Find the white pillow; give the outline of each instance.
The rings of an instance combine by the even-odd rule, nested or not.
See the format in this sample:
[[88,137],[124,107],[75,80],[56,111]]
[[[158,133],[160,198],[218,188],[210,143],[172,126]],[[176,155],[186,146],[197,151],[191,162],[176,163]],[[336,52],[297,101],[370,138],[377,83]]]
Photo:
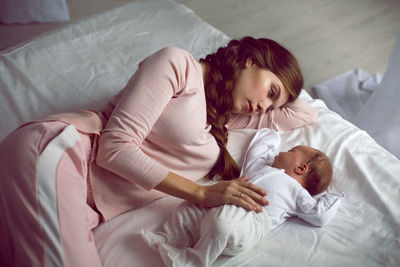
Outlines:
[[0,20],[5,23],[19,23],[42,22],[61,22],[70,20],[68,7],[65,0],[0,0]]

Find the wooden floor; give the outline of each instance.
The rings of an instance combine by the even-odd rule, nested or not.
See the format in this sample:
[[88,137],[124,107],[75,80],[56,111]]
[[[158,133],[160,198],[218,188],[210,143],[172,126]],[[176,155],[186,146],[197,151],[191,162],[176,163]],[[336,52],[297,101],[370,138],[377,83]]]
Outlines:
[[[303,69],[305,80],[305,89],[311,92],[310,87],[341,73],[356,67],[360,67],[372,73],[384,73],[391,52],[395,41],[400,31],[400,0],[304,0],[300,1],[290,0],[175,0],[193,10],[200,17],[232,38],[237,38],[247,35],[271,38],[281,43],[294,53]],[[0,24],[0,50],[26,40],[63,25],[55,23],[45,24],[13,25]],[[70,9],[71,22],[102,11],[130,2],[132,0],[66,0]]]
[[232,38],[237,38],[246,35],[271,38],[281,43],[294,53],[302,66],[305,78],[305,90],[345,71],[358,67],[362,68],[372,73],[384,73],[389,58],[397,36],[400,32],[400,0],[304,0],[300,1],[290,0],[244,0],[240,1],[224,0],[177,0],[193,10],[203,19]]

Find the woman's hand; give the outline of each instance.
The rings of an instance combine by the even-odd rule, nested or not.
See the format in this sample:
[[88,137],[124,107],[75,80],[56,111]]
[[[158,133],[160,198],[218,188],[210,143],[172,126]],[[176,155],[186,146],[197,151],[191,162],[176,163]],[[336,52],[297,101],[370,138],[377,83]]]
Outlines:
[[233,204],[245,208],[246,210],[253,211],[262,212],[262,207],[260,206],[268,205],[268,201],[264,198],[267,194],[264,189],[255,185],[251,183],[247,182],[248,178],[246,175],[240,178],[227,181],[223,181],[209,186],[202,186],[199,188],[201,197],[201,203],[197,203],[204,207],[212,207],[225,204]]
[[204,207],[212,207],[227,204],[233,204],[244,208],[247,210],[261,212],[262,210],[261,206],[268,205],[268,201],[264,198],[267,194],[264,189],[246,181],[249,178],[246,176],[228,181],[224,181],[208,186],[202,186],[175,173],[169,172],[168,174],[154,189],[179,198],[185,199],[198,204]]

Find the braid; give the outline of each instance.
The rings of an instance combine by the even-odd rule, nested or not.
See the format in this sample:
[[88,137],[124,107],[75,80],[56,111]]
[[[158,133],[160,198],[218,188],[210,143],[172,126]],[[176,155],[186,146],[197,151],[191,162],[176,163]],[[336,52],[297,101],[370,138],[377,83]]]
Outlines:
[[233,104],[232,93],[234,86],[235,71],[234,71],[227,66],[222,65],[226,50],[221,48],[214,54],[209,55],[204,59],[199,60],[202,62],[206,62],[208,67],[208,73],[205,85],[205,93],[207,101],[207,121],[212,126],[210,132],[215,138],[220,149],[220,153],[216,163],[207,175],[207,177],[211,179],[217,174],[221,176],[221,179],[227,180],[235,178],[239,176],[240,170],[238,166],[231,156],[226,147],[228,140],[228,131],[225,125],[229,122],[231,109]]

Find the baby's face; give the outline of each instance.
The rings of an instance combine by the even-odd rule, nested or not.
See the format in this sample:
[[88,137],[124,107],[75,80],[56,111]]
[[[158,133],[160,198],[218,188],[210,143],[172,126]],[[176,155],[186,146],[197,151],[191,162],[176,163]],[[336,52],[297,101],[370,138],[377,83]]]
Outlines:
[[286,152],[281,152],[276,156],[272,166],[273,167],[281,169],[284,169],[285,171],[288,175],[292,175],[292,173],[295,168],[295,167],[304,162],[305,162],[306,158],[306,156],[310,154],[308,153],[313,153],[313,149],[311,147],[303,146],[299,146],[293,147],[293,148]]

